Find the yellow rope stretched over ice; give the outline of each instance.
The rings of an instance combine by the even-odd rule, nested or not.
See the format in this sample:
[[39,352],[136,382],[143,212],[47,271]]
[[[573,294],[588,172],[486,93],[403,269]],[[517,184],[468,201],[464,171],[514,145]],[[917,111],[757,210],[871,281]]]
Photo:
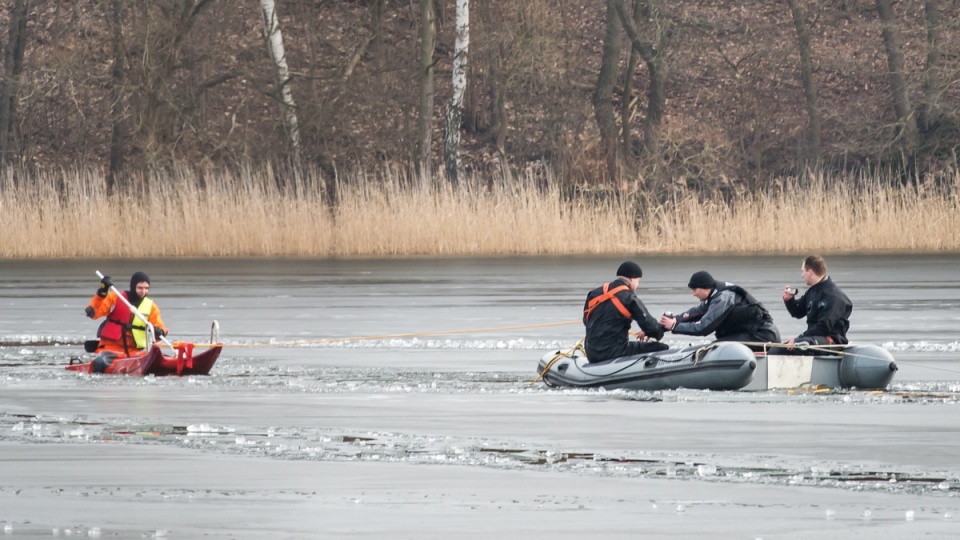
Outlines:
[[205,343],[195,343],[194,345],[200,347],[207,347],[216,346],[244,348],[298,346],[356,341],[366,341],[413,337],[445,335],[486,332],[549,327],[576,324],[580,324],[581,320],[561,322],[536,324],[472,329],[391,334],[310,340],[301,340],[277,342],[260,342],[239,344]]

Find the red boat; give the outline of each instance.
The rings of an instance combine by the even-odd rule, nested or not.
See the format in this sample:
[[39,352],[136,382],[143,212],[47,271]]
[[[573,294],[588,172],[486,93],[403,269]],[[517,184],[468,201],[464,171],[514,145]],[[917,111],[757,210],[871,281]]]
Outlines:
[[[164,356],[161,347],[155,346],[142,354],[126,357],[118,358],[103,372],[107,374],[120,374],[140,376],[150,375],[161,376],[208,375],[221,352],[222,345],[216,345],[198,354],[193,354],[193,344],[178,343],[176,347],[176,356]],[[84,363],[71,363],[65,369],[80,372],[93,373],[93,361]]]

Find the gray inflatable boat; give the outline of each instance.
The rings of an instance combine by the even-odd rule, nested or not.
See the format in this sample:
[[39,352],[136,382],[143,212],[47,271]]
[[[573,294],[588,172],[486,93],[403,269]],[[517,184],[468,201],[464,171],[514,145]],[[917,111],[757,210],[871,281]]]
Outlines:
[[898,369],[893,357],[887,350],[875,345],[849,345],[835,348],[818,347],[811,348],[808,355],[779,356],[758,354],[756,376],[743,390],[758,391],[782,388],[813,388],[873,390],[884,390],[890,384]]
[[598,363],[590,363],[581,348],[571,352],[558,351],[546,354],[539,360],[538,371],[547,385],[557,387],[620,389],[653,391],[683,388],[710,390],[737,390],[749,384],[753,378],[757,364],[753,352],[745,345],[735,342],[717,342],[706,345],[689,347],[618,358]]

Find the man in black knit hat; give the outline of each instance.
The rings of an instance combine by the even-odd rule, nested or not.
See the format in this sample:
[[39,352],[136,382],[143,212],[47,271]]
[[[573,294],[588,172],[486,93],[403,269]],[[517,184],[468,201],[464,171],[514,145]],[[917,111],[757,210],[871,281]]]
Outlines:
[[667,345],[653,341],[630,341],[629,332],[632,321],[636,320],[642,331],[638,337],[642,338],[662,339],[664,332],[660,325],[650,314],[635,293],[642,275],[642,270],[636,262],[628,261],[618,266],[616,279],[588,293],[584,307],[583,321],[586,328],[586,336],[584,345],[589,361],[595,363],[621,357],[668,349]]
[[703,336],[715,333],[717,341],[738,341],[750,343],[749,347],[754,350],[763,350],[763,343],[779,343],[780,335],[771,316],[761,303],[742,287],[728,282],[718,283],[707,271],[698,271],[692,275],[688,284],[694,296],[702,301],[699,305],[686,311],[675,318],[665,315],[659,320],[662,326],[676,334]]

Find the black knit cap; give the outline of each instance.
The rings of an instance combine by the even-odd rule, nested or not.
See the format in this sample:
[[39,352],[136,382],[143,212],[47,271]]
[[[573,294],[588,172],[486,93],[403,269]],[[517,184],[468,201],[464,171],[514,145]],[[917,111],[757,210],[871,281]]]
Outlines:
[[141,271],[137,271],[131,278],[130,287],[130,291],[135,292],[137,284],[144,282],[150,283],[150,279],[148,275]]
[[712,289],[716,287],[716,280],[711,275],[711,274],[705,271],[698,271],[692,275],[688,284],[688,288],[693,289],[699,288],[708,289]]
[[623,263],[618,267],[616,275],[619,276],[629,278],[642,278],[642,270],[639,265],[632,261],[628,261]]

